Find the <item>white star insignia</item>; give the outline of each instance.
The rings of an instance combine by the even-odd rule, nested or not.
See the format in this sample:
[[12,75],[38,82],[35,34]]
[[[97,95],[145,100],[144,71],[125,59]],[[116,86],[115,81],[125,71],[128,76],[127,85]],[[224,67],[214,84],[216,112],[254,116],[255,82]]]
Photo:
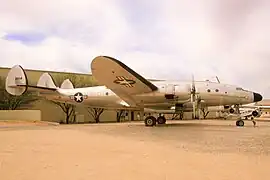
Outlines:
[[77,102],[82,102],[83,100],[83,95],[80,93],[76,93],[74,96],[74,100]]

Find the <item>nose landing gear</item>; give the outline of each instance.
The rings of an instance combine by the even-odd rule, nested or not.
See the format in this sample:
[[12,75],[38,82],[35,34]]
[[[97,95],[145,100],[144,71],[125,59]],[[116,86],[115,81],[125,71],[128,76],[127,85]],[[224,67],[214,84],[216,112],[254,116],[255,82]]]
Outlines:
[[241,120],[237,120],[236,122],[236,126],[242,126],[240,127],[244,126],[244,121],[240,119]]
[[[240,120],[242,119],[236,121],[236,126],[240,126],[240,127],[244,126],[244,120]],[[251,120],[253,124],[254,128],[256,126],[256,122],[253,117]],[[247,119],[246,118],[246,120],[247,120]]]
[[[245,123],[243,122],[245,121],[240,118],[242,117],[239,109],[239,105],[235,105],[236,113],[238,116],[238,120],[236,122],[236,126],[243,127]],[[255,122],[254,117],[251,117],[251,120],[255,128],[256,124],[256,120]],[[248,118],[246,115],[245,120],[248,120]]]

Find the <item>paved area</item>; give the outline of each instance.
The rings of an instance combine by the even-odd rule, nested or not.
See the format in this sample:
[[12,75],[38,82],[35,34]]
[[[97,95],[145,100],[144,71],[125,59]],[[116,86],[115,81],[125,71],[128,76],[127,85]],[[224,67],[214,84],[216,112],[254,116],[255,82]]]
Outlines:
[[129,123],[91,124],[86,125],[32,126],[0,126],[0,179],[7,180],[52,180],[56,179],[75,180],[104,179],[117,180],[151,180],[178,179],[199,180],[221,180],[226,179],[231,180],[241,178],[247,180],[268,180],[270,176],[270,159],[269,155],[270,149],[270,122],[257,122],[258,127],[253,127],[252,122],[246,122],[246,127],[236,127],[234,121],[172,121],[165,125],[146,128],[142,122]]

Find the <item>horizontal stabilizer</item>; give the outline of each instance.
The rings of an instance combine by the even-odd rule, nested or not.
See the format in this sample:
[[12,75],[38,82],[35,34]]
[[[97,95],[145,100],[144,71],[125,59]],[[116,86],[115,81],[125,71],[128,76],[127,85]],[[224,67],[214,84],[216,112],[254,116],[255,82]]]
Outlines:
[[8,93],[12,95],[19,96],[25,93],[28,89],[32,89],[36,91],[42,92],[46,91],[44,92],[50,91],[50,92],[58,90],[57,89],[57,87],[56,87],[50,74],[46,73],[43,74],[40,78],[36,86],[30,85],[29,86],[27,76],[23,68],[19,65],[15,65],[10,69],[6,78],[5,88]]

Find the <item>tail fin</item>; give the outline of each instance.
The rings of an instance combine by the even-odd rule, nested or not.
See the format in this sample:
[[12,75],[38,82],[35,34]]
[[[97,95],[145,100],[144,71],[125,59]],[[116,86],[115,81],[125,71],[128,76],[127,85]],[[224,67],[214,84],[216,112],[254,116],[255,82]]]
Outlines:
[[60,88],[65,89],[74,89],[74,87],[72,83],[69,79],[67,79],[63,81]]
[[19,65],[15,65],[10,69],[6,78],[5,88],[6,90],[9,94],[19,96],[23,94],[27,91],[28,85],[28,81],[27,76],[23,68]]
[[[41,87],[46,88],[55,89],[57,88],[55,84],[55,82],[52,77],[49,73],[43,73],[39,79],[37,85],[37,87]],[[60,87],[60,88],[65,89],[74,89],[74,87],[72,83],[69,79],[67,79],[63,81]]]
[[49,73],[43,73],[40,77],[37,84],[37,87],[41,87],[46,88],[56,89],[57,88],[54,81],[52,77]]

